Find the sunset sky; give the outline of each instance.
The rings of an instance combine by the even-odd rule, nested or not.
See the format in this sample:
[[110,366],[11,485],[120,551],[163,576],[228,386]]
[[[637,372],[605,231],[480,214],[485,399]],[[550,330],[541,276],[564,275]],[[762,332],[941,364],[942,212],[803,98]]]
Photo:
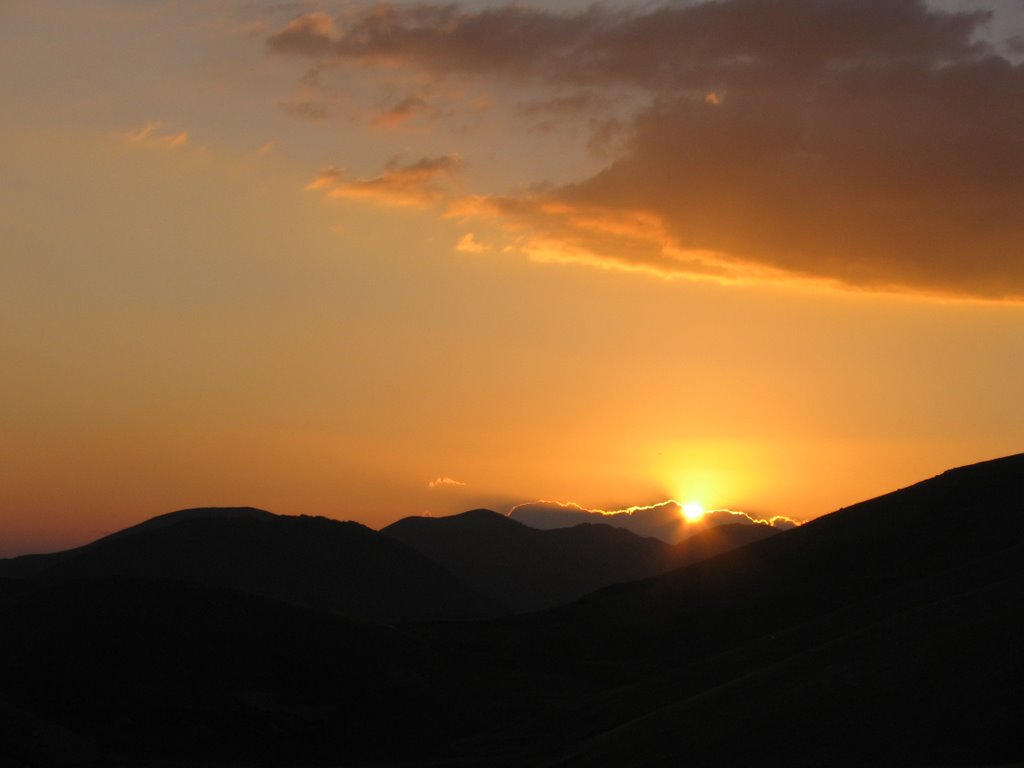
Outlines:
[[799,0],[387,3],[356,0],[0,0],[0,392],[0,557],[79,544],[160,513],[191,506],[250,505],[285,514],[319,514],[380,527],[404,516],[551,501],[608,511],[670,499],[805,520],[957,466],[1024,450],[1024,1]]

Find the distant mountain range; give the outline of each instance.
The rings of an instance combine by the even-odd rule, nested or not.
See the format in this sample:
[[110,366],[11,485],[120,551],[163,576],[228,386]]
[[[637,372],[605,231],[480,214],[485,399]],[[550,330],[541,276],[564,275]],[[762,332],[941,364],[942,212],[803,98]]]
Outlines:
[[708,530],[674,547],[656,538],[642,538],[621,528],[590,523],[552,530],[538,530],[489,510],[476,510],[449,517],[408,517],[385,528],[381,532],[413,548],[513,612],[526,612],[571,602],[588,593],[610,585],[656,575],[778,533],[765,525],[728,525]]
[[618,689],[567,714],[550,750],[573,744],[552,766],[678,765],[970,765],[1007,764],[1024,759],[1020,725],[1024,717],[1024,525],[1024,454],[948,471],[935,478],[828,515],[781,535],[652,579],[605,589],[576,604],[524,622],[503,633],[502,642],[521,658],[542,652],[551,664],[594,664],[632,670],[639,683]]
[[49,583],[92,577],[124,576],[171,579],[244,592],[364,620],[395,624],[417,620],[481,618],[501,614],[503,609],[406,545],[357,523],[303,516],[281,516],[250,508],[188,509],[163,515],[74,550],[0,561],[0,576],[22,576]]
[[582,524],[601,524],[622,528],[642,537],[653,537],[671,544],[676,544],[711,528],[728,525],[766,526],[781,531],[796,527],[799,523],[785,516],[763,516],[727,509],[711,509],[694,518],[686,516],[682,505],[673,499],[646,506],[636,506],[613,512],[587,509],[574,504],[541,501],[518,504],[510,510],[509,517],[530,527],[545,530],[566,528]]
[[125,576],[171,579],[240,591],[363,620],[395,624],[429,620],[486,618],[549,607],[574,600],[601,587],[654,575],[776,533],[766,526],[723,526],[676,547],[608,526],[587,524],[540,532],[487,509],[444,518],[406,518],[378,532],[357,523],[304,516],[281,516],[253,508],[196,508],[165,514],[73,550],[0,560],[0,577],[22,577],[50,583],[92,577]]
[[[447,519],[406,519],[382,532],[316,518],[282,518],[254,510],[176,512],[71,552],[0,562],[0,763],[6,766],[157,765],[435,766],[567,766],[880,765],[923,766],[1010,765],[1024,763],[1024,654],[1024,454],[963,468],[651,578],[605,587],[578,600],[526,615],[470,620],[509,601],[557,600],[536,585],[518,582],[525,570],[559,574],[547,557],[563,542],[592,541],[565,562],[621,574],[632,551],[684,557],[630,537],[622,549],[602,526],[563,530],[559,541],[482,510]],[[408,593],[403,611],[376,609],[392,618],[429,614],[430,591],[440,588],[462,613],[457,621],[435,620],[392,628],[341,617],[335,590],[343,571],[319,547],[363,552],[346,566],[385,596],[411,588],[408,579],[423,577],[424,589]],[[318,572],[331,577],[332,590],[305,592],[301,603],[272,584],[275,575]],[[227,562],[243,566],[249,582],[230,581]],[[174,558],[187,560],[191,573],[175,572]],[[381,585],[390,566],[401,578]]]

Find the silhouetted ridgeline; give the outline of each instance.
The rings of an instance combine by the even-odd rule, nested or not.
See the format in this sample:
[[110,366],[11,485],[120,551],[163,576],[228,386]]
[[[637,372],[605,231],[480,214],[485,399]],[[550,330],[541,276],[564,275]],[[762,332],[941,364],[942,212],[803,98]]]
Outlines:
[[631,671],[637,683],[617,689],[569,714],[551,749],[574,744],[559,765],[784,764],[788,765],[863,764],[940,765],[1005,763],[1024,758],[1024,740],[1016,723],[1023,722],[1024,644],[1024,454],[947,472],[936,478],[826,516],[787,533],[650,580],[605,589],[574,606],[521,622],[501,634],[516,655],[542,654],[566,664],[591,664]]
[[[98,575],[85,566],[108,547],[157,540],[197,543],[190,526],[209,522],[201,513],[96,544],[43,566],[5,563],[0,576],[20,570],[25,579],[0,578],[0,763],[6,766],[77,765],[562,766],[884,765],[917,766],[1008,765],[1024,761],[1024,653],[1024,454],[960,469],[669,573],[600,590],[573,604],[511,619],[426,623],[395,631],[221,587],[144,577]],[[402,521],[397,528],[460,568],[497,579],[466,543],[466,531],[482,525],[481,540],[504,540],[510,572],[522,568],[532,535],[482,512],[440,522]],[[349,540],[324,521],[241,516],[204,529],[214,541],[241,541],[231,525],[261,523],[283,541],[300,529]],[[441,573],[460,580],[396,540],[388,541]],[[255,568],[240,551],[219,544],[209,552],[228,553]]]
[[358,523],[334,521],[326,518],[282,516],[247,508],[185,510],[158,517],[78,549],[65,552],[0,561],[0,575],[23,575],[50,582],[105,576],[134,576],[180,580],[241,591],[362,619],[391,623],[430,619],[465,619],[495,615],[501,609],[419,553]]
[[642,538],[621,528],[589,523],[561,529],[538,530],[489,510],[478,510],[442,518],[408,517],[385,528],[382,532],[410,546],[461,578],[465,582],[514,612],[525,612],[571,602],[602,587],[655,575],[778,533],[767,526],[720,526],[675,546],[653,538]]
[[567,529],[540,532],[485,509],[445,518],[406,518],[378,533],[360,524],[306,516],[279,516],[259,509],[245,508],[194,508],[162,515],[78,548],[56,553],[0,560],[0,575],[52,582],[99,576],[141,576],[185,581],[237,590],[361,619],[391,623],[443,619],[474,619],[538,609],[572,601],[597,588],[661,573],[776,532],[764,526],[723,526],[675,546],[607,526],[586,524]]

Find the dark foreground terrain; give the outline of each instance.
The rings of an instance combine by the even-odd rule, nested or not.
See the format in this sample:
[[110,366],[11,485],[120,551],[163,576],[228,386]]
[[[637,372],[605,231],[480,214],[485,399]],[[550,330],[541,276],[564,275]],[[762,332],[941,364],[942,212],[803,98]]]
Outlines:
[[[349,566],[314,558],[329,584],[315,590],[264,539],[218,540],[224,562],[210,556],[205,580],[155,567],[156,540],[125,531],[88,551],[0,562],[0,764],[7,766],[173,766],[338,765],[448,766],[1009,765],[1024,759],[1024,454],[950,471],[917,485],[834,513],[798,528],[649,579],[608,587],[571,604],[508,618],[491,595],[398,541],[386,550],[400,568],[445,591],[446,620],[424,620],[414,612],[429,599],[397,600],[405,617],[366,616],[358,621],[335,596]],[[397,588],[367,554],[367,583],[386,596]],[[234,512],[214,523],[230,530],[229,520],[260,518],[258,511]],[[281,578],[259,579],[267,557]],[[246,582],[230,566],[235,561],[252,566]],[[147,537],[177,520],[144,524]],[[269,592],[280,581],[302,597]],[[366,598],[349,583],[344,595]]]

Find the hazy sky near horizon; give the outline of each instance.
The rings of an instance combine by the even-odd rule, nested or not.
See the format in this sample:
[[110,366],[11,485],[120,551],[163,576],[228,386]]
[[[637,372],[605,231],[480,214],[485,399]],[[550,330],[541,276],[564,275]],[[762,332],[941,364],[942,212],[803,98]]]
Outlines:
[[726,0],[719,2],[465,2],[450,4],[233,0],[0,0],[0,324],[0,556],[76,544],[178,507],[248,504],[287,514],[321,514],[379,527],[401,517],[548,500],[607,510],[674,499],[804,520],[960,465],[1024,449],[1024,1]]

